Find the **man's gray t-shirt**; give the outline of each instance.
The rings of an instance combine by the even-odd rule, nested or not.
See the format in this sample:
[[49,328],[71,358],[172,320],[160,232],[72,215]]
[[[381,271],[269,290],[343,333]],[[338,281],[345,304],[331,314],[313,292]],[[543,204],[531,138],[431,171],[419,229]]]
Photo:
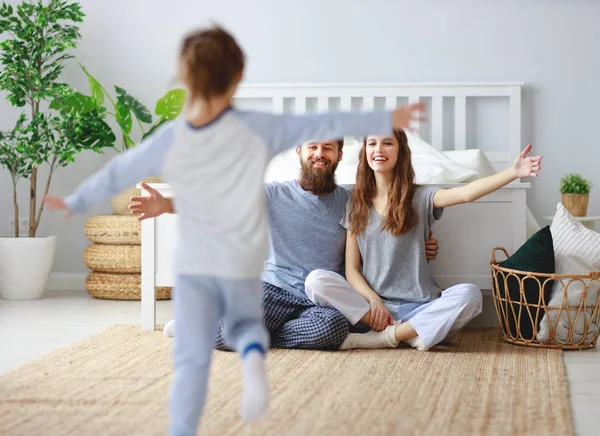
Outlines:
[[[432,226],[434,221],[441,218],[443,209],[433,207],[433,196],[440,187],[426,186],[419,186],[416,190],[414,200],[415,210],[418,216],[417,224],[407,233],[395,237],[387,231],[381,232],[382,217],[371,207],[369,211],[369,215],[367,227],[357,238],[363,264],[362,274],[369,286],[384,299],[398,301],[421,302],[430,301],[440,296],[441,290],[429,272],[426,256],[424,241],[429,238],[429,230]],[[347,229],[349,224],[348,215],[351,205],[351,199],[347,205],[346,212],[341,221],[342,226]]]
[[262,278],[266,282],[306,298],[305,289],[305,279],[310,272],[316,269],[324,269],[344,275],[346,230],[340,225],[350,193],[346,188],[338,186],[334,192],[323,196],[314,195],[302,189],[298,181],[291,181],[266,183],[265,186],[269,216],[270,248]]

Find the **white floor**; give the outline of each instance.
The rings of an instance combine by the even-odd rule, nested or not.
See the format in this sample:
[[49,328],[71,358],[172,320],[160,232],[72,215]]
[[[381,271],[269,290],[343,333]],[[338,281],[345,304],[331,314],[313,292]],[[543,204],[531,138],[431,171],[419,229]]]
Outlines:
[[[74,342],[101,331],[108,326],[116,324],[138,324],[140,315],[140,302],[98,300],[90,297],[85,292],[48,292],[42,299],[33,301],[9,301],[0,299],[0,374],[11,369],[16,368],[51,351]],[[565,357],[571,402],[576,432],[580,436],[594,436],[600,434],[600,430],[596,427],[600,413],[600,350],[591,350],[566,352]],[[157,323],[166,323],[171,317],[172,302],[160,300],[157,304]]]

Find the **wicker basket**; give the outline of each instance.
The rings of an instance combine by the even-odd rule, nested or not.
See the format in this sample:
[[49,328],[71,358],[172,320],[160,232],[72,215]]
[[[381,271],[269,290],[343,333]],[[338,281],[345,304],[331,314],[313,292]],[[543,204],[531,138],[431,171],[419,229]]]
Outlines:
[[88,268],[94,271],[110,273],[118,273],[137,274],[141,273],[141,245],[113,245],[91,244],[84,249],[84,262]]
[[100,215],[91,216],[86,223],[84,232],[87,238],[92,242],[98,244],[123,245],[141,245],[141,224],[137,216],[127,215],[100,214]]
[[586,216],[589,200],[589,194],[561,194],[561,202],[565,207],[573,216],[578,217],[582,217]]
[[[546,274],[509,269],[498,266],[495,253],[500,250],[509,258],[508,252],[503,248],[497,247],[492,250],[491,268],[492,272],[492,291],[495,308],[505,341],[513,344],[544,348],[583,349],[595,347],[599,333],[598,329],[600,316],[600,299],[597,291],[600,286],[600,272],[592,272],[586,275]],[[556,280],[561,282],[562,300],[559,306],[549,306],[545,300],[544,291],[552,289]],[[533,280],[539,290],[539,298],[535,301],[527,301],[524,285],[526,280]],[[573,283],[582,284],[583,292],[579,302],[569,302],[568,292]],[[541,343],[536,337],[544,315],[548,315],[544,321],[549,329],[549,340]],[[557,340],[555,334],[559,320],[563,321],[567,320],[566,340]],[[511,297],[508,286],[509,280],[516,281],[519,287],[519,300]],[[532,337],[525,337],[522,333],[521,322],[522,316],[533,329]],[[573,340],[574,335],[581,336],[580,340]]]
[[[100,299],[121,300],[141,300],[141,274],[115,274],[95,272],[90,272],[86,279],[85,286],[87,291],[92,297]],[[171,298],[171,287],[155,287],[156,300],[167,300]]]
[[[116,196],[111,199],[111,205],[113,210],[115,214],[120,215],[129,215],[130,213],[128,208],[130,201],[130,197],[137,196],[141,196],[141,189],[134,186],[126,189]],[[158,177],[150,177],[143,180],[144,182],[149,183],[160,183],[163,181]]]

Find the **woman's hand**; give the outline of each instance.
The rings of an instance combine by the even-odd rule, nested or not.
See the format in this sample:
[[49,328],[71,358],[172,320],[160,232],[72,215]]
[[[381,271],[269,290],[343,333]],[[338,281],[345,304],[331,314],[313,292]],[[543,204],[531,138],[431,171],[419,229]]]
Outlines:
[[387,308],[382,301],[380,297],[377,296],[372,298],[369,302],[371,308],[370,312],[370,316],[369,323],[371,329],[376,331],[380,331],[384,330],[387,326],[395,324],[393,318],[390,312]]
[[536,177],[538,173],[541,169],[541,164],[542,156],[534,156],[528,157],[527,155],[531,150],[533,145],[529,144],[519,155],[515,161],[513,165],[514,176],[517,178]]

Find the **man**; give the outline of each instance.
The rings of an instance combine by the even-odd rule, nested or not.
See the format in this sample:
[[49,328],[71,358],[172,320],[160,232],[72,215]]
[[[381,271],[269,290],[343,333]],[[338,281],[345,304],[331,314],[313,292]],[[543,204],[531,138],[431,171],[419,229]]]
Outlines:
[[[271,336],[271,348],[323,349],[338,349],[348,335],[350,326],[345,317],[334,308],[315,305],[307,296],[304,289],[304,283],[307,276],[312,270],[321,269],[344,274],[346,230],[340,225],[351,192],[335,183],[335,171],[343,155],[343,139],[320,142],[309,142],[296,149],[301,165],[301,174],[298,180],[265,183],[266,198],[269,211],[270,249],[263,274],[262,298],[265,324]],[[141,214],[140,219],[152,218],[164,213],[175,213],[172,203],[147,185],[142,185],[150,193],[150,197],[133,197],[129,208],[133,214]],[[436,240],[430,238],[426,243],[428,260],[436,259],[438,249]],[[172,321],[165,326],[165,334],[171,337],[174,333],[174,325]],[[216,348],[225,349],[220,333]]]

